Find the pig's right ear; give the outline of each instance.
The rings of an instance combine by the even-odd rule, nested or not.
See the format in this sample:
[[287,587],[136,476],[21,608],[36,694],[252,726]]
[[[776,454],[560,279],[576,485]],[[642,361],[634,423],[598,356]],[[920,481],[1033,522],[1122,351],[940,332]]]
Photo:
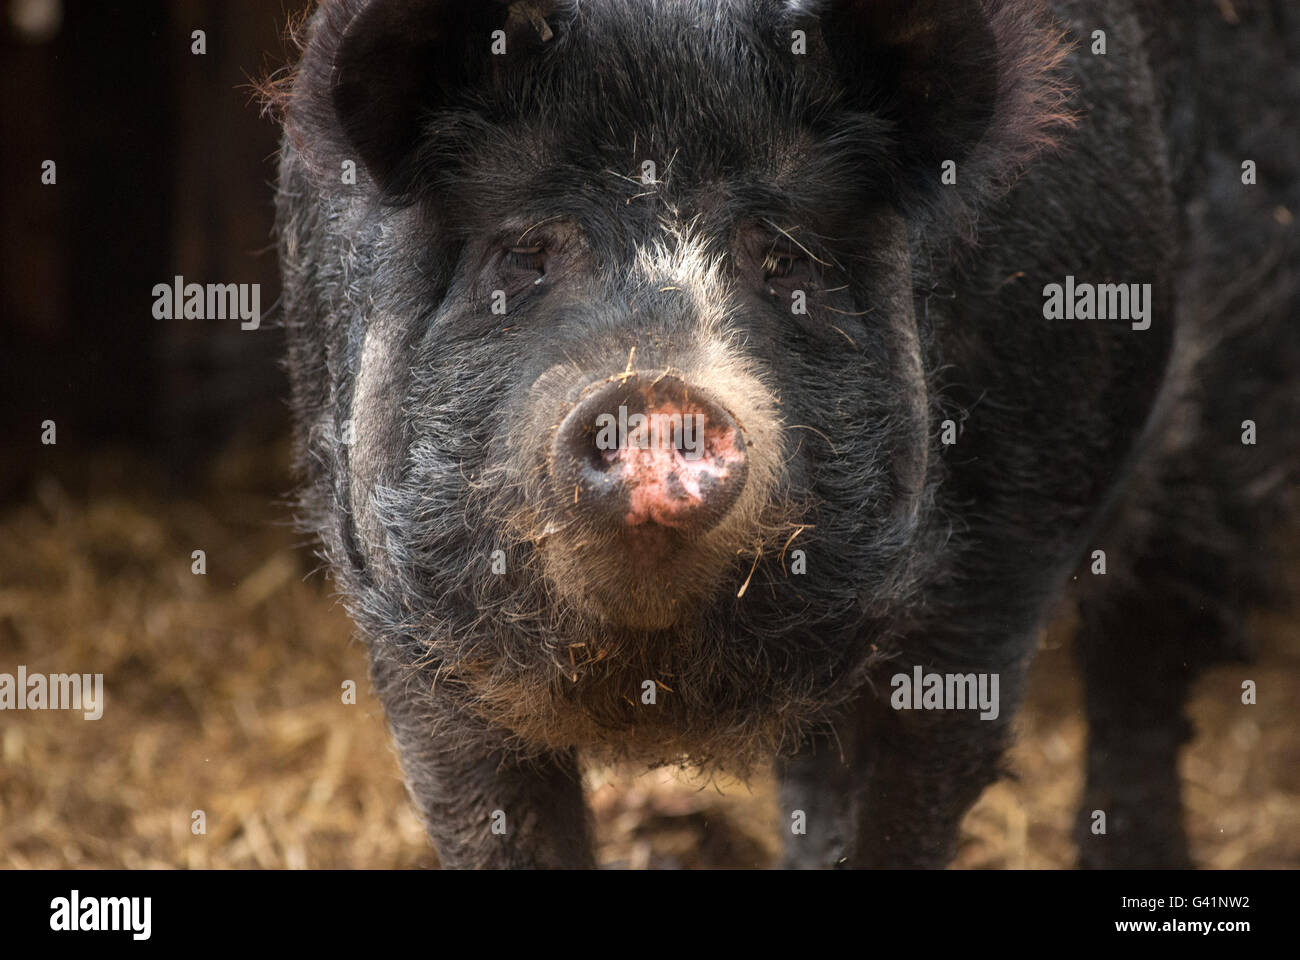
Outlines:
[[294,78],[285,111],[285,130],[314,180],[327,189],[345,183],[345,163],[351,159],[387,196],[403,193],[424,117],[508,62],[527,55],[552,37],[546,17],[556,12],[557,0],[325,0],[309,24],[309,36]]

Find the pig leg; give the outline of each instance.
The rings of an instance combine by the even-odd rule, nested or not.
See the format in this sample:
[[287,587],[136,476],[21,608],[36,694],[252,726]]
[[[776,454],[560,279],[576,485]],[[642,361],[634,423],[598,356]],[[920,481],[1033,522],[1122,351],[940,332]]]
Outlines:
[[[856,811],[857,838],[851,865],[857,867],[943,868],[955,856],[962,818],[986,788],[1000,777],[1002,756],[1008,744],[1013,705],[1004,701],[998,720],[981,720],[978,711],[960,710],[920,711],[894,711],[885,700],[873,699],[864,704],[864,732],[863,795]],[[1020,687],[1008,669],[1000,671],[1004,692]]]
[[1077,824],[1081,867],[1189,867],[1177,766],[1178,751],[1193,732],[1184,714],[1185,699],[1196,672],[1196,637],[1205,635],[1205,624],[1198,625],[1177,614],[1187,601],[1139,590],[1126,597],[1091,598],[1080,605],[1081,626],[1076,644],[1084,678],[1088,733],[1086,784]]
[[447,704],[435,691],[432,672],[372,654],[372,682],[386,709],[409,792],[437,850],[443,868],[594,868],[590,829],[576,756],[573,752],[554,753],[522,760],[504,746],[506,731],[495,729]]
[[848,844],[853,838],[856,779],[853,772],[857,756],[853,724],[839,724],[834,735],[823,735],[812,738],[792,757],[778,761],[777,772],[780,783],[780,817],[785,840],[782,869],[823,869],[844,866],[850,853]]
[[[894,710],[890,705],[888,679],[875,694],[863,693],[852,716],[837,726],[843,755],[834,748],[802,753],[785,765],[782,799],[785,815],[796,809],[809,810],[807,836],[787,836],[785,867],[945,867],[955,853],[962,818],[986,786],[998,778],[1024,670],[1019,663],[999,670],[1001,707],[997,719],[981,720],[978,710]],[[925,665],[927,671],[968,673],[971,669]],[[825,826],[814,822],[814,812],[823,815]]]

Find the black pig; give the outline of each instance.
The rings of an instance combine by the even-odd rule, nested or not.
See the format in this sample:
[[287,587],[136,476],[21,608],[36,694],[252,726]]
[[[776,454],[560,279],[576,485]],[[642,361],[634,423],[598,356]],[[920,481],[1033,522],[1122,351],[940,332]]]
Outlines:
[[[411,792],[445,866],[573,867],[594,865],[577,753],[738,770],[778,757],[786,815],[802,810],[808,829],[788,839],[787,866],[941,866],[952,858],[962,815],[996,776],[1042,625],[1065,601],[1077,602],[1091,736],[1080,835],[1084,864],[1186,864],[1175,764],[1188,685],[1205,664],[1245,654],[1240,618],[1270,587],[1265,535],[1281,523],[1295,488],[1297,267],[1298,72],[1283,52],[1300,34],[1284,3],[1236,2],[1233,24],[1212,3],[978,0],[326,0],[308,23],[300,66],[278,89],[285,125],[278,204],[293,397],[308,488],[304,507],[365,639]],[[1094,809],[1109,818],[1104,836],[1090,831]]]

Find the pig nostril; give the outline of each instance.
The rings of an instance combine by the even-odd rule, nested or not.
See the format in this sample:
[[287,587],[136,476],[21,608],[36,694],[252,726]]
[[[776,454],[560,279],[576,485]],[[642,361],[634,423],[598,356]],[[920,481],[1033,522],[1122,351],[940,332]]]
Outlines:
[[581,433],[578,438],[578,448],[573,451],[575,459],[583,461],[588,468],[599,471],[606,469],[616,456],[617,450],[606,449],[602,448],[599,433],[594,426],[588,425]]
[[747,477],[746,444],[742,430],[728,412],[698,389],[675,377],[658,372],[621,375],[588,388],[557,427],[548,465],[554,489],[566,507],[591,522],[620,529],[650,524],[674,529],[684,534],[700,534],[713,526],[731,509]]

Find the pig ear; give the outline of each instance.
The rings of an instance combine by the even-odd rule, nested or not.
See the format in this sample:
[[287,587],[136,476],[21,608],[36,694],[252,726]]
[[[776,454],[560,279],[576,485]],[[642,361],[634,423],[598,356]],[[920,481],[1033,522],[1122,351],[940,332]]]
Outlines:
[[[286,129],[312,173],[320,179],[337,178],[344,159],[357,159],[373,181],[388,194],[402,191],[404,168],[418,142],[422,117],[491,73],[527,55],[552,36],[546,17],[554,12],[554,0],[326,0],[311,26],[311,34],[295,78],[286,113]],[[503,40],[504,53],[493,54],[494,35]]]
[[[997,187],[1054,139],[1070,118],[1064,107],[1067,92],[1057,70],[1067,50],[1062,33],[1045,21],[1040,0],[804,0],[791,4],[798,14],[815,18],[827,52],[851,104],[889,120],[896,136],[897,181],[902,200],[944,205],[944,197],[970,203],[976,193]],[[945,162],[952,161],[956,184],[944,184]]]

